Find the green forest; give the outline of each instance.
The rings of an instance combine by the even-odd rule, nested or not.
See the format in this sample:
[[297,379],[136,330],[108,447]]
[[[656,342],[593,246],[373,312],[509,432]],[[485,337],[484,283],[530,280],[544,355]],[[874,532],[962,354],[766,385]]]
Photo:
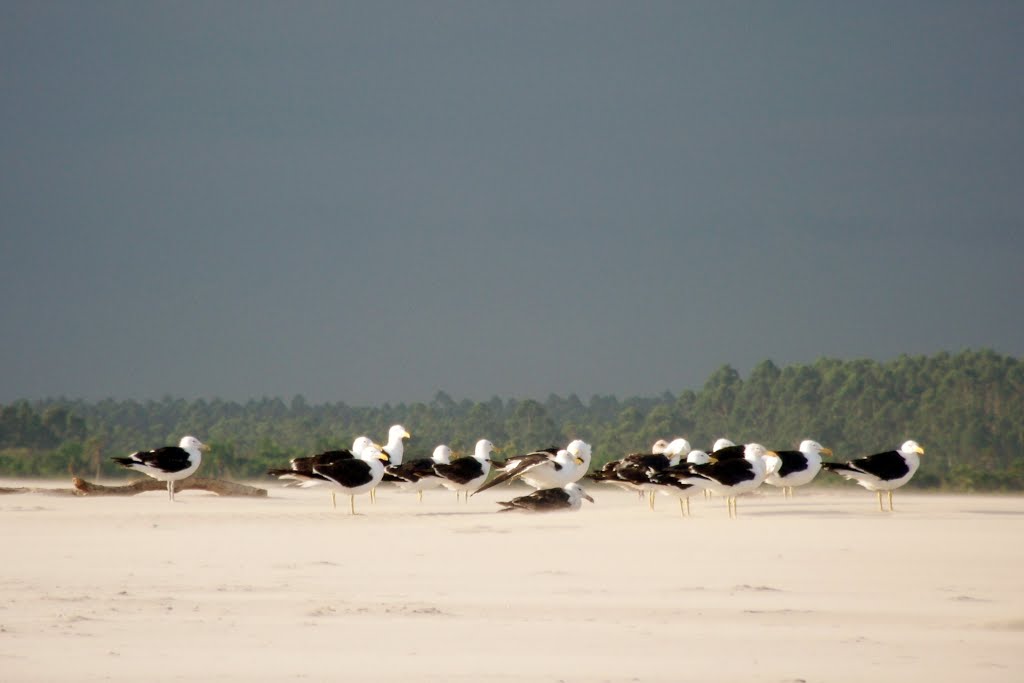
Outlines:
[[[292,457],[349,445],[360,434],[383,441],[390,424],[401,423],[412,433],[405,457],[425,457],[441,442],[464,454],[480,438],[489,438],[504,456],[583,438],[594,446],[594,466],[649,447],[657,439],[684,435],[695,448],[707,449],[716,437],[725,436],[738,443],[756,441],[775,449],[790,448],[809,437],[833,449],[837,458],[847,459],[894,448],[912,437],[927,450],[911,487],[953,490],[1019,491],[1024,488],[1024,364],[1017,358],[985,350],[902,357],[889,361],[820,359],[812,364],[779,365],[764,360],[745,377],[728,365],[716,370],[700,389],[643,398],[549,396],[544,400],[491,399],[483,402],[456,399],[439,391],[430,402],[360,407],[338,403],[310,404],[301,396],[240,401],[168,398],[152,401],[55,399],[13,402],[0,407],[0,477],[122,477],[108,458],[175,443],[185,434],[195,435],[212,447],[201,465],[204,476],[259,480],[268,467],[279,467]],[[819,482],[838,483],[838,477],[820,476]]]

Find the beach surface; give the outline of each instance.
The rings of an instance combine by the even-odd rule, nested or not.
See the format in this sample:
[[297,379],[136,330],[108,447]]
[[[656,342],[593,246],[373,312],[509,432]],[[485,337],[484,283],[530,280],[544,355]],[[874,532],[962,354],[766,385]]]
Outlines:
[[545,681],[549,682],[720,681],[1020,681],[1024,660],[1024,497],[896,492],[894,513],[879,513],[874,495],[858,488],[802,490],[789,501],[774,489],[740,499],[738,520],[728,519],[723,499],[692,498],[692,516],[684,519],[675,500],[660,497],[653,513],[635,495],[593,484],[587,488],[597,501],[572,514],[496,514],[496,502],[527,491],[499,486],[461,504],[445,490],[428,491],[421,505],[413,495],[382,487],[373,506],[364,495],[355,502],[359,516],[350,516],[346,496],[332,510],[328,491],[289,489],[270,482],[268,499],[229,499],[190,490],[172,504],[160,491],[126,498],[77,498],[30,494],[0,496],[0,681]]

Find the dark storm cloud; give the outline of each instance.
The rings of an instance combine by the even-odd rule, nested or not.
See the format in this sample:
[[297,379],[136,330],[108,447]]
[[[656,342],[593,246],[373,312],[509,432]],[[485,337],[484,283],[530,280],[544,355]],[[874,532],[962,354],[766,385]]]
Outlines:
[[0,287],[2,399],[58,395],[116,397],[292,395],[360,403],[428,399],[438,388],[466,397],[589,393],[649,394],[695,386],[718,365],[810,361],[819,356],[878,357],[986,346],[1017,355],[1024,347],[1017,297],[1024,285],[1021,188],[1024,175],[1021,9],[1013,3],[864,3],[836,7],[819,3],[359,3],[98,3],[6,3],[0,10]]

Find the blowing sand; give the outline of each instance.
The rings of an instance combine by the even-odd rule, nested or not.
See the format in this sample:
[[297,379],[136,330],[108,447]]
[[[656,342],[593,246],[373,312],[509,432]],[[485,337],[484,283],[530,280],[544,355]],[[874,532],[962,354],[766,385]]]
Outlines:
[[422,506],[414,496],[383,488],[375,505],[357,498],[358,517],[349,517],[346,498],[332,511],[328,492],[284,489],[272,483],[267,500],[225,499],[199,492],[182,492],[174,505],[160,492],[125,498],[72,499],[29,494],[0,497],[0,681],[270,681],[297,680],[404,681],[1020,681],[1024,667],[1024,498],[897,493],[895,514],[878,513],[873,494],[857,489],[801,492],[788,502],[776,491],[740,499],[739,520],[728,520],[723,500],[693,499],[691,519],[682,519],[676,502],[662,497],[654,514],[634,496],[594,484],[587,489],[598,501],[577,513],[536,516],[494,513],[496,501],[524,491],[500,487],[458,505],[449,491],[429,491]]

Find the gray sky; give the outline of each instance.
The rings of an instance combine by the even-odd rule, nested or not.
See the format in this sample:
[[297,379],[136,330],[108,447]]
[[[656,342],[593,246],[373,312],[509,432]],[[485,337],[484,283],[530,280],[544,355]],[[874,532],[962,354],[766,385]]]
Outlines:
[[0,11],[0,401],[61,395],[90,398],[304,396],[359,404],[425,400],[442,388],[457,398],[544,397],[549,393],[648,395],[697,387],[725,362],[745,371],[758,361],[811,362],[820,356],[877,358],[984,347],[1019,356],[1024,352],[1024,5],[1018,2],[383,3],[7,2]]

